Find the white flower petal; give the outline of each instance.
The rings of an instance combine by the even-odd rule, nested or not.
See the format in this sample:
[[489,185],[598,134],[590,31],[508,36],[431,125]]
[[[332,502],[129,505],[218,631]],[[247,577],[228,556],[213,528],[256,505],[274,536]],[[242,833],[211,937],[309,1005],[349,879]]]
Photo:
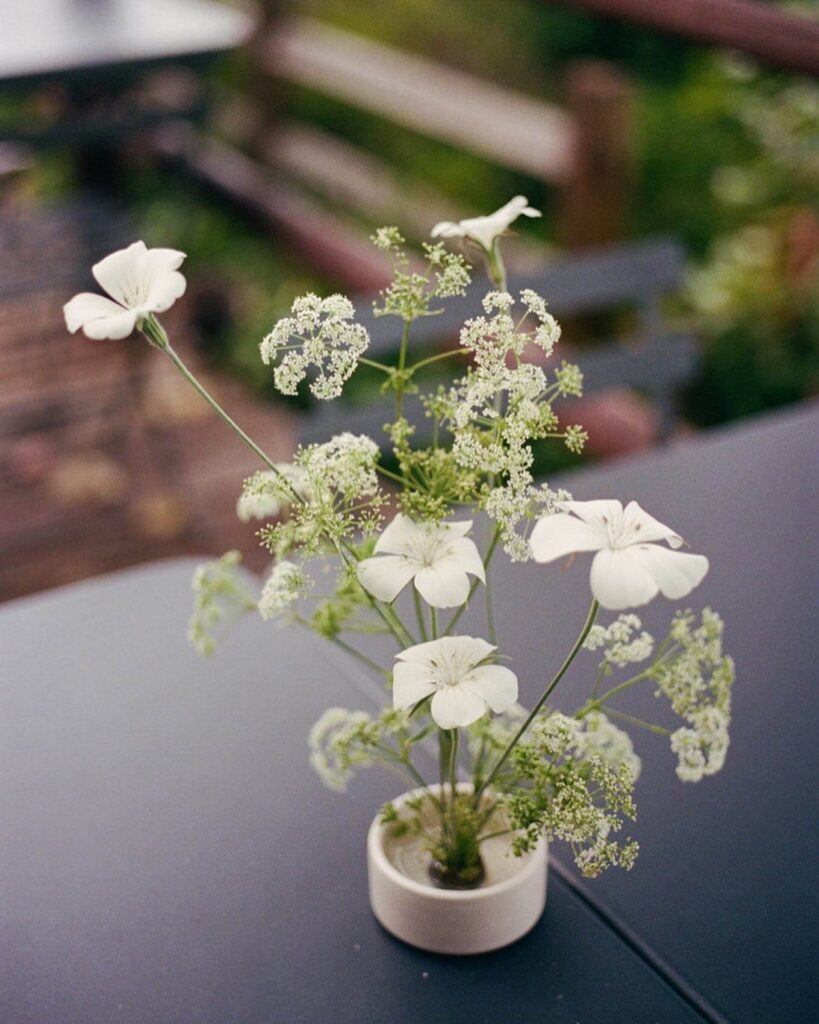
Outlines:
[[705,556],[669,550],[657,544],[634,545],[627,549],[629,556],[651,576],[665,597],[676,600],[686,596],[704,579],[709,567],[708,560]]
[[620,501],[612,499],[599,499],[588,501],[568,501],[558,503],[558,507],[562,510],[573,513],[583,521],[608,533],[610,527],[618,527],[622,520],[623,508]]
[[464,635],[460,636],[442,638],[437,642],[444,645],[445,650],[455,656],[464,664],[468,664],[472,667],[477,665],[497,650],[496,646],[483,639]]
[[131,311],[123,310],[119,315],[93,320],[84,325],[83,332],[89,339],[100,340],[106,339],[113,340],[119,340],[128,337],[134,330],[136,323],[136,314]]
[[183,295],[186,289],[186,281],[183,275],[177,270],[185,258],[185,253],[170,249],[157,248],[148,250],[139,258],[137,271],[139,276],[144,307],[154,313],[164,312],[172,306],[175,301]]
[[367,591],[379,600],[389,603],[393,601],[414,575],[415,568],[402,557],[397,555],[382,556],[362,560],[357,567],[358,580]]
[[99,284],[109,295],[121,304],[129,308],[134,304],[134,290],[138,277],[138,265],[140,257],[147,252],[145,244],[140,240],[123,249],[114,252],[93,266],[92,273]]
[[536,524],[531,535],[530,544],[535,560],[541,563],[550,562],[576,552],[601,550],[606,544],[606,535],[603,528],[588,524],[564,512],[557,512],[541,518]]
[[527,197],[518,195],[490,215],[464,219],[457,223],[449,221],[440,222],[434,226],[431,233],[432,237],[467,237],[478,243],[487,251],[491,250],[496,238],[504,232],[521,215],[529,217],[540,217],[542,213],[528,205]]
[[94,293],[80,293],[72,298],[63,308],[66,325],[69,331],[73,333],[91,321],[103,318],[107,319],[121,315],[124,311],[122,306],[110,299]]
[[397,513],[378,538],[374,549],[374,553],[383,553],[397,555],[410,553],[417,542],[421,528],[413,520],[401,513]]
[[438,690],[433,697],[430,708],[433,719],[441,729],[452,729],[466,726],[474,722],[485,713],[486,705],[481,697],[462,686],[448,686]]
[[431,231],[431,237],[442,237],[446,238],[457,237],[463,237],[465,233],[460,223],[449,221],[446,221],[435,224]]
[[398,709],[410,707],[436,691],[436,684],[429,677],[422,666],[415,663],[408,663],[399,661],[393,668],[393,706]]
[[462,687],[475,693],[483,699],[495,713],[503,712],[516,702],[518,694],[518,681],[515,673],[505,666],[495,665],[484,665],[475,669],[468,680],[463,683]]
[[447,533],[456,535],[459,537],[465,537],[470,531],[474,522],[470,520],[468,521],[456,521],[440,524],[440,528],[444,529]]
[[472,574],[485,583],[485,568],[476,544],[470,539],[463,537],[452,543],[451,548],[452,553],[450,557],[456,561],[462,571]]
[[446,658],[456,661],[465,666],[465,671],[469,671],[495,651],[496,647],[483,639],[465,636],[444,637],[414,645],[396,654],[397,659],[415,664],[433,666]]
[[468,575],[453,558],[444,558],[436,561],[434,565],[425,567],[416,573],[414,579],[415,587],[427,603],[436,608],[451,608],[461,605],[467,599],[470,587]]
[[186,279],[182,274],[176,271],[162,273],[151,285],[144,304],[149,311],[155,313],[161,313],[167,311],[186,291]]
[[652,575],[631,556],[633,548],[618,550],[605,549],[598,552],[593,559],[590,574],[590,584],[593,595],[602,607],[612,610],[617,610],[644,605],[657,595],[659,588]]
[[627,544],[645,543],[660,540],[666,540],[672,548],[679,548],[683,542],[681,537],[675,532],[644,511],[636,501],[631,501],[624,510],[622,525],[623,536],[622,543]]

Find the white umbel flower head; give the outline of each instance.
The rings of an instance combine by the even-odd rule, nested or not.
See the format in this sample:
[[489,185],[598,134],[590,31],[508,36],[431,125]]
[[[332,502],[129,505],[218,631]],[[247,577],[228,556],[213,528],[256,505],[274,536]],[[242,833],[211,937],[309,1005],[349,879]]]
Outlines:
[[374,548],[375,556],[362,560],[358,567],[358,580],[367,591],[381,601],[392,602],[412,579],[417,590],[428,604],[436,608],[450,608],[463,604],[470,592],[469,573],[485,582],[485,570],[475,543],[466,537],[472,525],[471,521],[447,523],[417,523],[399,512],[381,535]]
[[435,225],[431,232],[431,237],[454,238],[468,238],[476,242],[488,252],[492,249],[495,239],[504,233],[517,218],[522,215],[531,218],[542,217],[541,212],[529,206],[526,196],[518,195],[492,214],[485,216],[465,219],[458,222],[444,221]]
[[284,611],[298,600],[307,585],[307,581],[303,569],[292,562],[283,559],[274,566],[264,586],[258,604],[258,609],[262,618],[266,620],[272,619]]
[[141,240],[124,249],[114,252],[93,266],[92,273],[109,298],[93,293],[79,293],[63,306],[67,329],[72,333],[81,328],[87,337],[94,339],[121,339],[127,337],[142,320],[151,314],[165,312],[185,293],[186,280],[178,269],[185,258],[185,253],[165,248],[148,249]]
[[290,503],[289,497],[282,482],[282,477],[292,488],[294,493],[305,500],[309,500],[311,493],[307,474],[303,467],[288,463],[275,463],[278,473],[268,470],[259,471],[246,481],[242,493],[237,501],[236,510],[237,516],[241,521],[246,523],[253,519],[261,520],[278,516]]
[[683,542],[680,536],[647,513],[634,500],[624,508],[618,500],[596,500],[583,502],[569,501],[558,503],[559,511],[540,519],[532,532],[531,547],[535,560],[544,564],[578,552],[597,551],[591,565],[590,582],[593,595],[603,608],[614,610],[645,605],[659,593],[670,599],[679,599],[691,592],[703,579],[710,566],[705,556],[672,551],[654,542],[665,539],[672,548],[679,548]]
[[482,664],[497,648],[482,639],[465,636],[442,638],[413,646],[399,653],[393,672],[393,704],[396,709],[408,708],[432,694],[431,715],[441,729],[452,729],[467,726],[479,719],[489,709],[498,714],[511,707],[517,699],[518,689],[517,677],[509,668],[493,664]]

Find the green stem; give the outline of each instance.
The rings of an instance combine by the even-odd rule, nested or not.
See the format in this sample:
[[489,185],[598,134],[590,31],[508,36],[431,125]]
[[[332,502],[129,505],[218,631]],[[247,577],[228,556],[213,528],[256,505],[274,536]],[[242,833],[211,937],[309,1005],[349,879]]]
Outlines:
[[379,473],[405,487],[408,487],[408,481],[403,477],[377,464],[376,471]]
[[423,613],[423,609],[419,592],[415,586],[411,584],[416,615],[421,639],[425,642],[429,639]]
[[[439,774],[440,794],[442,803],[445,802],[447,774],[447,767],[449,763],[451,755],[451,735],[449,731],[442,729],[439,732]],[[446,832],[448,823],[442,810],[442,829]]]
[[357,659],[363,664],[378,674],[389,678],[390,673],[364,654],[345,641],[337,637],[331,638],[331,640],[335,645]]
[[358,362],[362,365],[368,366],[388,374],[392,373],[393,368],[385,364],[363,357],[359,357]]
[[403,765],[410,776],[419,786],[424,789],[435,807],[441,812],[443,811],[443,805],[440,798],[435,796],[430,789],[428,784],[408,758],[400,758],[398,762]]
[[457,763],[459,736],[457,728],[450,731],[451,740],[450,745],[449,779],[452,828],[452,832],[453,838],[457,836]]
[[650,723],[644,720],[613,708],[607,708],[605,713],[610,714],[629,722],[636,726],[659,735],[667,736],[671,736],[671,730],[661,726]]
[[651,677],[653,667],[644,671],[612,688],[601,696],[586,703],[589,710],[593,709],[601,706],[615,696],[639,682]]
[[500,830],[481,836],[478,840],[479,843],[485,842],[487,840],[504,835],[508,834],[513,830],[508,828],[506,829]]
[[[285,487],[294,502],[304,504],[304,499],[300,496],[266,453],[256,444],[211,395],[190,371],[169,343],[166,333],[158,322],[154,320],[153,324],[145,323],[142,332],[167,355],[182,375],[223,420],[273,473]],[[152,333],[150,329],[154,327],[158,329],[158,333]]]
[[430,606],[431,633],[433,639],[437,639],[439,635],[437,608]]
[[[479,578],[475,578],[472,583],[466,600],[458,609],[451,618],[444,630],[444,635],[449,635],[457,623],[468,606],[480,582]],[[483,560],[486,578],[489,578],[488,572],[489,566],[499,541],[500,537],[500,528],[496,527],[486,553]]]
[[497,640],[494,616],[491,583],[491,576],[487,573],[485,585],[485,601],[488,637],[489,642],[495,645]]
[[592,601],[586,621],[571,650],[558,671],[545,690],[526,719],[502,753],[489,775],[476,792],[474,798],[476,808],[482,793],[491,783],[517,743],[526,731],[537,714],[561,680],[579,652],[596,619],[600,607],[596,599]]
[[396,388],[395,413],[395,419],[398,420],[402,418],[403,410],[404,373],[405,374],[409,334],[411,320],[404,321],[398,359],[398,378]]
[[487,265],[487,271],[490,279],[496,290],[503,292],[507,291],[507,279],[505,267],[501,256],[500,249],[499,238],[496,237],[493,241],[491,249],[486,251]]
[[459,355],[470,355],[469,350],[462,348],[458,348],[445,351],[426,358],[415,363],[409,368],[408,373],[413,374],[420,369],[433,364],[444,359]]
[[[382,620],[398,643],[400,647],[415,645],[415,640],[391,608],[382,608],[379,602],[362,586],[362,591],[369,605]],[[332,542],[336,552],[350,573],[355,575],[355,571],[340,542],[334,539]],[[353,558],[358,561],[358,557],[355,551],[348,546],[348,550]]]

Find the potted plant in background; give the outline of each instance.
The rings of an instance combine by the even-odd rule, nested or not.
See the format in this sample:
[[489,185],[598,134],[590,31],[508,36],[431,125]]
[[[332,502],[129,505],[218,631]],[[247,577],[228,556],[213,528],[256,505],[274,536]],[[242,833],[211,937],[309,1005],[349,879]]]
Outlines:
[[[231,607],[311,629],[382,678],[388,689],[384,707],[374,712],[330,707],[309,733],[310,761],[328,787],[343,791],[354,771],[380,762],[401,773],[411,788],[379,810],[367,842],[371,905],[381,923],[406,942],[442,953],[478,953],[511,943],[535,925],[546,902],[547,842],[567,841],[584,876],[595,876],[608,867],[631,868],[639,851],[621,831],[635,813],[632,792],[641,765],[625,726],[667,734],[683,781],[696,781],[722,768],[728,743],[733,663],[722,651],[722,621],[713,610],[676,612],[665,640],[656,644],[632,610],[659,596],[684,599],[709,569],[705,556],[679,551],[683,539],[638,506],[613,500],[578,501],[533,479],[531,441],[551,439],[579,452],[586,438],[581,426],[560,424],[554,400],[582,392],[582,374],[569,363],[545,370],[561,332],[542,297],[528,290],[515,297],[508,292],[499,242],[518,215],[539,216],[521,196],[488,217],[436,225],[432,236],[463,239],[484,257],[492,286],[452,349],[414,356],[411,325],[466,289],[471,276],[465,258],[438,241],[424,246],[425,268],[414,269],[397,229],[380,228],[373,241],[392,263],[393,280],[376,305],[376,315],[396,318],[400,352],[394,366],[367,357],[369,338],[347,297],[302,296],[260,344],[277,390],[292,396],[306,380],[317,400],[333,400],[360,365],[379,375],[395,402],[386,455],[374,438],[346,433],[298,449],[291,464],[275,463],[229,416],[182,363],[157,318],[184,293],[183,253],[135,244],[96,264],[93,275],[111,298],[85,293],[65,304],[66,326],[98,339],[124,338],[136,329],[169,359],[258,457],[263,467],[244,483],[236,509],[241,519],[258,523],[257,537],[274,561],[259,594],[249,592],[235,551],[198,569],[190,639],[205,654],[213,650],[215,630]],[[491,584],[493,562],[502,550],[510,560],[548,563],[590,552],[590,609],[562,663],[529,710],[519,704],[513,654],[495,634]],[[675,731],[634,718],[616,707],[618,696],[636,685],[651,685],[681,719]],[[568,668],[584,652],[593,652],[588,698],[571,712],[557,710],[557,689]],[[417,392],[425,369],[438,363],[451,369],[448,381],[420,394],[425,423],[409,422],[404,396]],[[463,635],[458,629],[465,608],[479,601],[486,609],[483,635]],[[318,593],[313,579],[322,560],[333,569],[331,593]],[[369,641],[374,633],[392,642],[388,660],[378,660]],[[470,513],[475,510],[490,524],[480,548]],[[618,613],[602,625],[600,612]],[[543,569],[544,587],[555,577]]]

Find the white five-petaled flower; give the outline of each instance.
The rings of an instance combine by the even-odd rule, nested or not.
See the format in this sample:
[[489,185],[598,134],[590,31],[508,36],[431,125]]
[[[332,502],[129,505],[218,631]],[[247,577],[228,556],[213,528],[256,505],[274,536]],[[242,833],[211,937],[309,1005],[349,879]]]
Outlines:
[[441,729],[452,729],[469,725],[485,714],[488,708],[499,714],[516,703],[518,691],[517,677],[510,669],[494,664],[482,664],[497,648],[482,639],[466,636],[442,638],[413,646],[399,653],[393,672],[393,704],[396,709],[408,708],[432,694],[431,715]]
[[72,333],[81,328],[87,337],[95,339],[121,339],[127,337],[148,314],[165,312],[185,293],[186,280],[178,269],[185,258],[185,253],[165,248],[148,249],[141,240],[124,249],[114,252],[93,266],[92,271],[94,277],[110,298],[92,293],[79,293],[63,306],[67,329]]
[[526,196],[518,195],[492,214],[485,216],[466,219],[456,222],[446,221],[438,223],[432,228],[431,236],[444,238],[463,237],[471,239],[488,251],[492,249],[495,239],[506,231],[515,220],[521,215],[532,218],[542,217],[541,212],[529,206]]
[[447,523],[417,523],[399,512],[381,535],[374,548],[375,555],[360,562],[358,566],[358,579],[364,588],[381,601],[391,602],[412,579],[417,590],[428,604],[436,608],[456,607],[466,601],[470,587],[468,573],[485,582],[485,570],[476,544],[465,536],[473,525],[471,521]]
[[634,500],[624,508],[618,500],[597,500],[582,502],[569,501],[558,503],[560,511],[540,519],[532,532],[531,547],[536,562],[549,562],[578,552],[597,551],[591,565],[590,582],[593,595],[603,608],[615,610],[644,605],[660,593],[671,599],[683,598],[701,582],[710,564],[705,556],[674,551],[654,542],[665,539],[672,548],[679,548],[683,542],[680,536],[648,514]]

